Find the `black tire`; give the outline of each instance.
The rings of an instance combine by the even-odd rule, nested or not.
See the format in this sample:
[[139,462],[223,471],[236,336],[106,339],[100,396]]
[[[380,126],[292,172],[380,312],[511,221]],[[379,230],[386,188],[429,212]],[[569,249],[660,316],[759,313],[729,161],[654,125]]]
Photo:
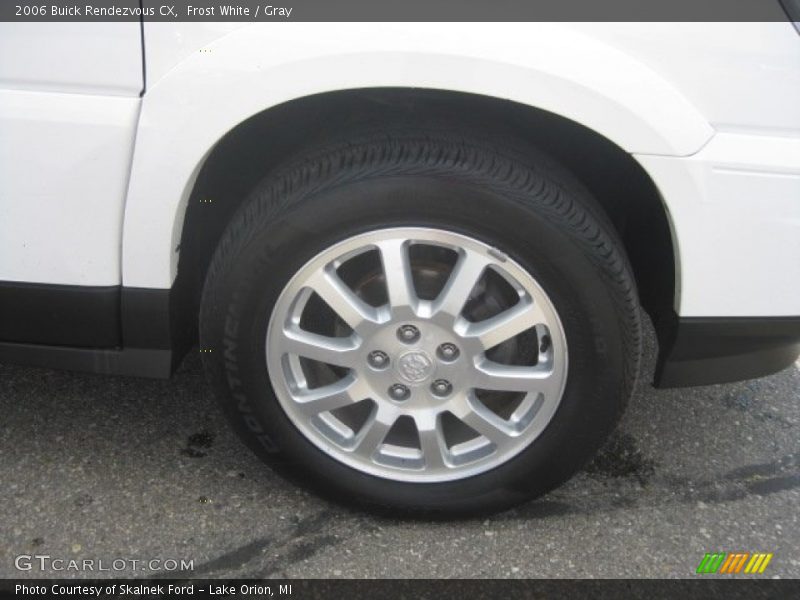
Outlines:
[[[596,201],[574,177],[537,152],[511,143],[479,141],[447,133],[377,133],[344,143],[332,143],[298,158],[261,181],[227,227],[211,264],[203,292],[200,327],[204,365],[225,410],[241,437],[263,458],[291,477],[344,502],[403,511],[458,515],[499,510],[540,495],[565,481],[590,459],[615,426],[632,391],[638,371],[641,348],[639,308],[634,280],[622,245]],[[517,456],[492,470],[464,479],[439,483],[406,483],[371,476],[339,463],[308,441],[287,417],[270,386],[265,357],[265,341],[270,310],[286,283],[305,262],[335,242],[362,232],[396,226],[435,227],[469,235],[503,250],[531,273],[548,294],[559,313],[569,348],[569,375],[559,408],[543,433]]]

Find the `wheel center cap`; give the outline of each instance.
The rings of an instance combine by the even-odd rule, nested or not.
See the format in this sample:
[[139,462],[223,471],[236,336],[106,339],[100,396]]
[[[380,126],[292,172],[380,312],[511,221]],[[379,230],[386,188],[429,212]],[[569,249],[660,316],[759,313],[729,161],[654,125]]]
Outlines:
[[413,350],[401,355],[397,363],[397,370],[400,377],[410,383],[416,384],[423,382],[432,376],[435,366],[433,361],[427,353],[421,350]]

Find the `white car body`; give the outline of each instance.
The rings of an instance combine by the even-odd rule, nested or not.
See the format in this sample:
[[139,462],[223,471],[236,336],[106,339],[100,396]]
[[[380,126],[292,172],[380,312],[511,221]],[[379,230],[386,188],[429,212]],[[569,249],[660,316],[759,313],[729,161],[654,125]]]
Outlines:
[[139,23],[0,24],[0,281],[36,284],[169,290],[177,278],[186,210],[198,175],[220,139],[247,119],[280,105],[325,92],[379,88],[446,90],[506,100],[558,115],[591,130],[634,157],[658,189],[669,221],[675,258],[675,294],[668,301],[679,318],[720,317],[797,317],[800,313],[800,37],[789,23],[451,23],[263,23],[145,23],[142,41]]

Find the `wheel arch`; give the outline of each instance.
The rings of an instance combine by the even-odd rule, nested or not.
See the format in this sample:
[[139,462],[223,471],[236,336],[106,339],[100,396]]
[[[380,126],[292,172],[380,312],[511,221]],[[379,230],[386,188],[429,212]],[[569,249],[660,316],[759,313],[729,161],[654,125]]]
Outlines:
[[677,250],[674,245],[668,213],[652,180],[630,154],[600,134],[553,113],[495,98],[445,91],[386,88],[342,91],[311,96],[264,111],[237,126],[214,146],[197,172],[182,225],[178,274],[174,287],[183,304],[180,313],[190,316],[187,326],[196,323],[200,294],[210,260],[228,221],[257,182],[287,159],[325,141],[367,128],[416,127],[440,127],[490,135],[513,136],[521,142],[538,147],[576,174],[597,198],[619,234],[633,266],[641,301],[654,320],[659,335],[670,335],[672,309],[676,292]]
[[[645,62],[570,24],[520,23],[486,24],[462,23],[442,28],[439,24],[341,23],[334,29],[323,23],[298,23],[291,27],[257,24],[210,34],[192,51],[191,32],[176,26],[147,43],[147,55],[156,65],[143,98],[123,222],[122,243],[122,281],[124,286],[163,289],[171,287],[177,274],[185,213],[196,179],[210,155],[226,136],[260,115],[321,95],[383,89],[408,89],[453,92],[526,106],[580,124],[628,153],[684,156],[697,152],[714,132],[698,108],[666,78]],[[172,65],[167,58],[174,39],[187,39],[182,56]],[[483,115],[462,115],[468,121],[477,122]],[[491,41],[476,45],[476,38]]]

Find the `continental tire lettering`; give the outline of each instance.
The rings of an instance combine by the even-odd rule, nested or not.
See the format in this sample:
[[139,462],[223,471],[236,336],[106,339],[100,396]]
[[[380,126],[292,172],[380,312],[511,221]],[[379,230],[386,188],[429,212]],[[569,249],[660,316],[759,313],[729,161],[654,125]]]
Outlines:
[[237,317],[233,315],[229,312],[226,318],[225,327],[225,338],[235,338],[238,334],[239,325],[239,321]]
[[235,352],[238,346],[234,339],[226,336],[223,340],[224,352],[224,357],[226,364],[230,364],[234,368],[238,369],[236,362],[236,357]]
[[234,374],[238,372],[238,365],[236,359],[236,350],[238,345],[234,339],[238,330],[239,324],[238,319],[229,314],[226,319],[225,328],[225,336],[223,340],[223,344],[224,348],[223,357],[225,361],[226,377],[229,388],[233,390],[237,388],[241,388],[241,380]]
[[263,433],[263,429],[260,424],[256,419],[251,413],[244,413],[244,419],[245,423],[250,430],[255,433]]
[[273,453],[277,453],[279,448],[274,444],[269,436],[264,434],[257,437],[259,442],[265,450],[266,452]]
[[228,384],[230,389],[237,388],[241,388],[241,380],[233,375],[232,370],[236,370],[235,364],[233,369],[228,369],[228,365],[226,363],[226,370],[227,368],[226,375]]

